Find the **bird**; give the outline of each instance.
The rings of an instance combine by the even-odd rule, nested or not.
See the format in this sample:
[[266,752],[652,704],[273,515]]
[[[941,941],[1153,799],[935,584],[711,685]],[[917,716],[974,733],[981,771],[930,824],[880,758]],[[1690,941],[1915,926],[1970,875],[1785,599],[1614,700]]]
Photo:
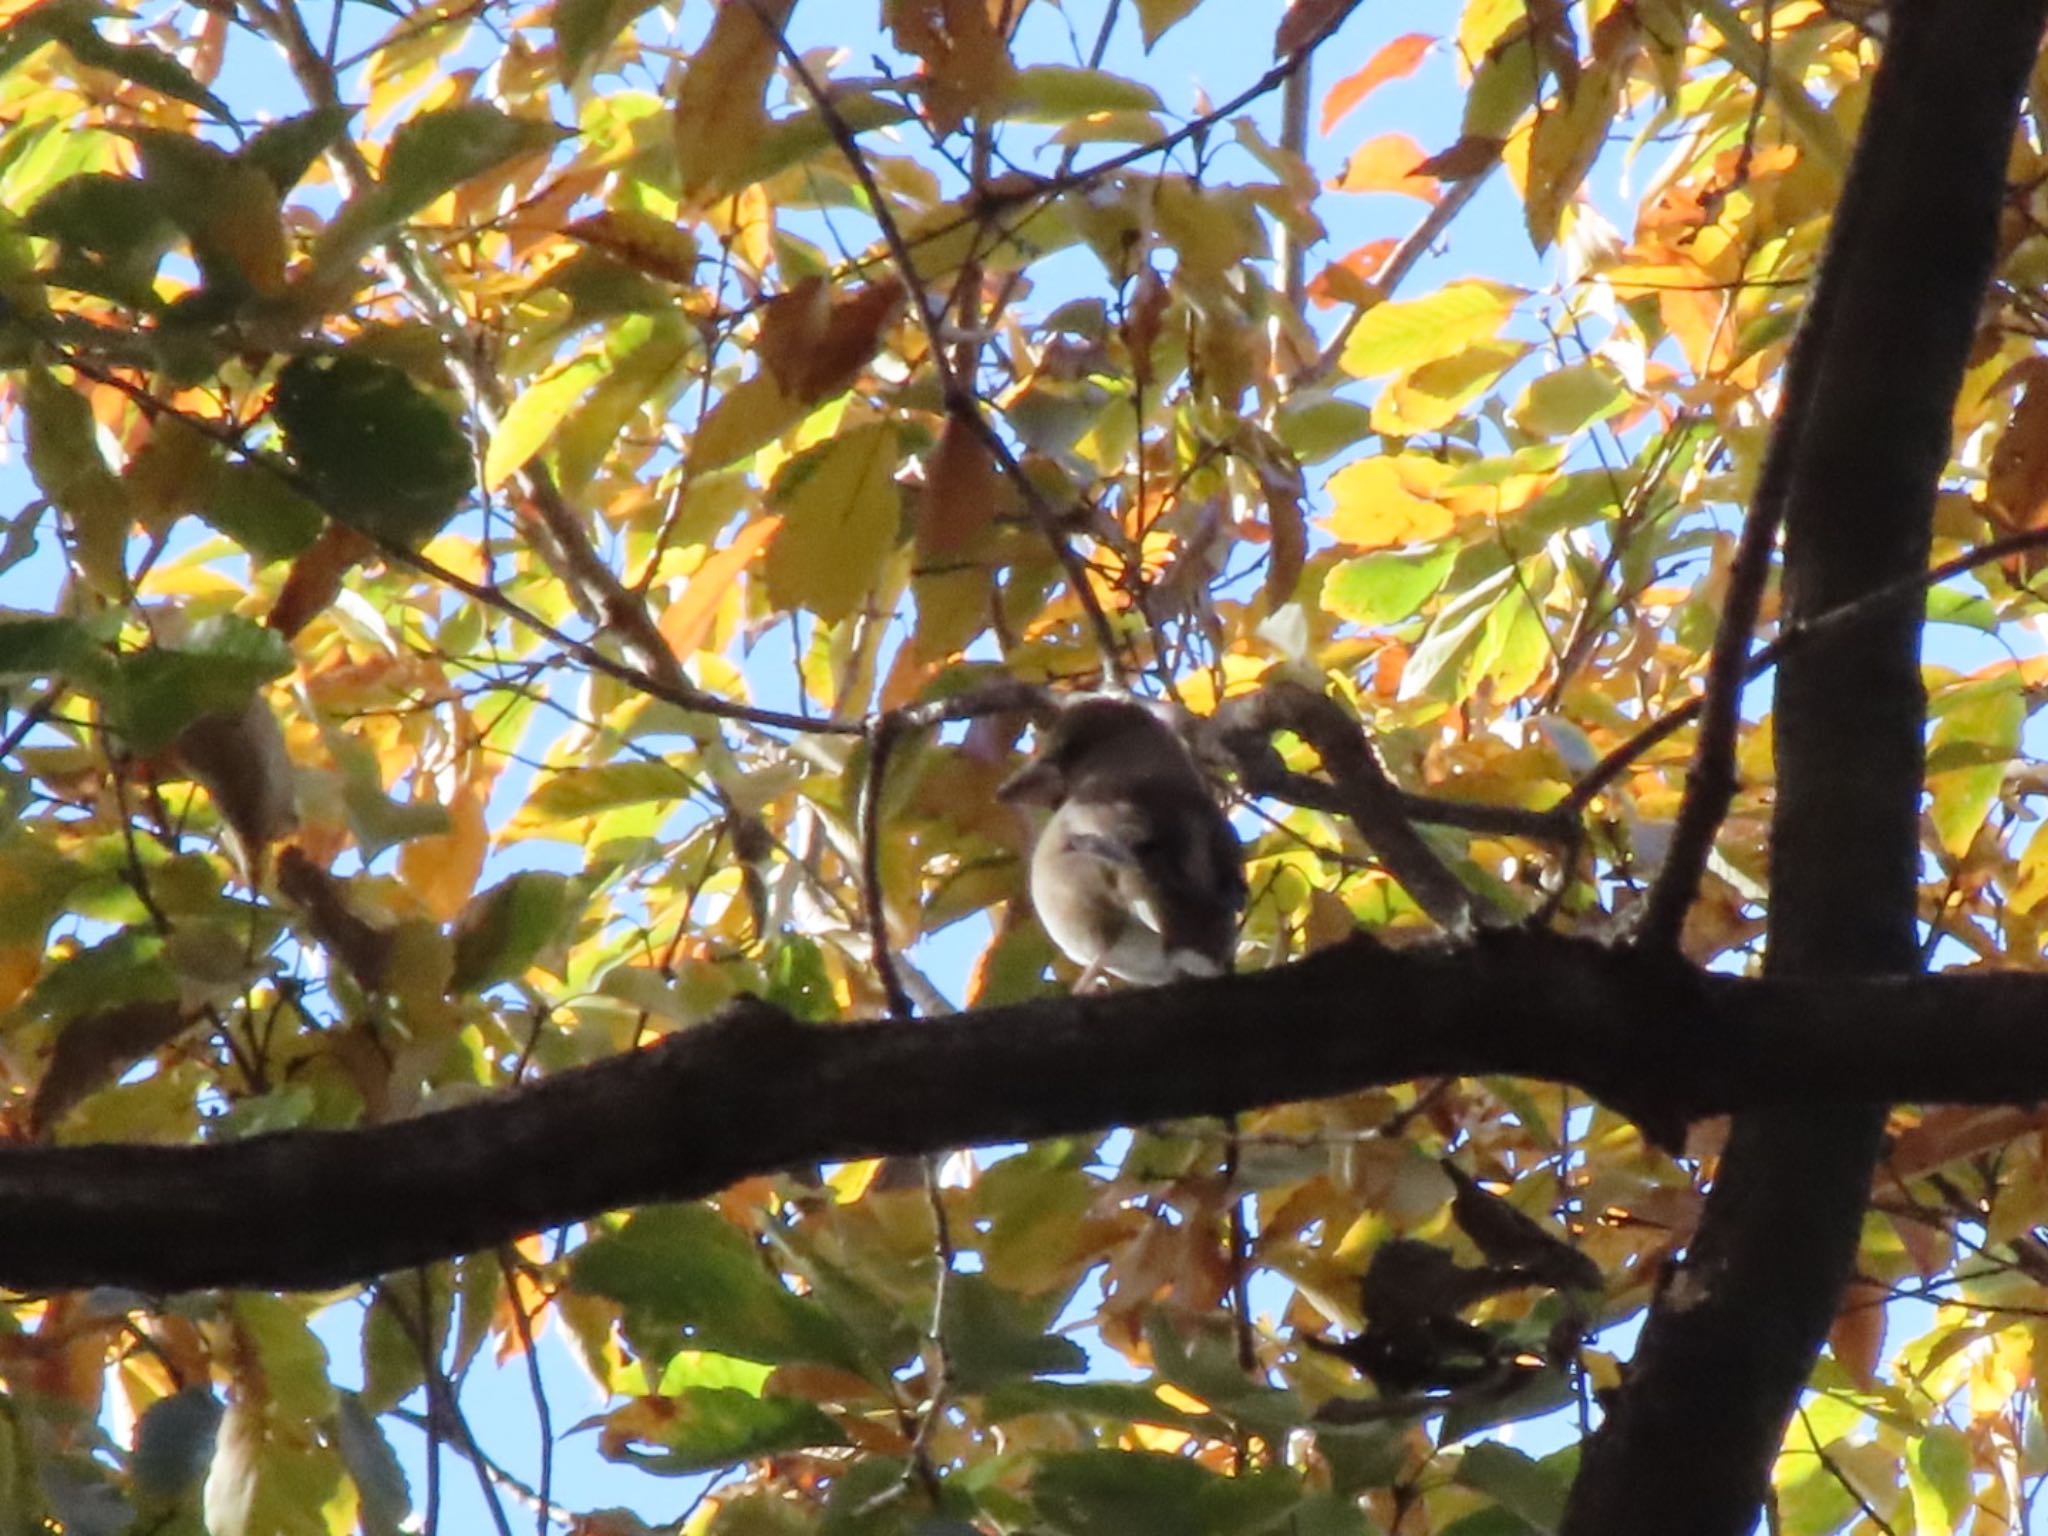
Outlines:
[[1232,965],[1238,915],[1247,897],[1240,842],[1189,749],[1168,720],[1137,699],[1093,693],[1067,702],[1042,733],[1031,761],[997,789],[999,799],[1050,809],[1032,851],[1028,881],[1032,904],[1049,938],[1083,970],[1073,990],[1082,992],[1105,974],[1144,986],[1227,973]]

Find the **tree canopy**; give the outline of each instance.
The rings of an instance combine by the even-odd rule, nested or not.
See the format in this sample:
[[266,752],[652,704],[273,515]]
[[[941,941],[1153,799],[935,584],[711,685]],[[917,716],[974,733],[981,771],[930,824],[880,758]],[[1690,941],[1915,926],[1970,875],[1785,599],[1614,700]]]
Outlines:
[[[470,1460],[496,1528],[632,1533],[652,1499],[690,1536],[1710,1533],[2024,1532],[2048,1471],[2034,1360],[2048,1306],[2048,834],[2039,823],[2048,511],[2047,0],[1463,0],[1385,19],[1353,0],[886,0],[877,8],[782,0],[0,1],[0,414],[31,480],[0,552],[0,1531],[278,1536],[441,1528],[442,1460]],[[1231,977],[1079,994],[1025,895],[1031,823],[994,794],[1059,700],[1088,689],[1170,702],[1245,838],[1250,891]],[[532,1368],[539,1451],[476,1433],[475,1371],[561,1340],[595,1381],[615,1489],[564,1496],[553,1461],[571,1417]],[[1199,43],[1205,90],[1162,65]]]

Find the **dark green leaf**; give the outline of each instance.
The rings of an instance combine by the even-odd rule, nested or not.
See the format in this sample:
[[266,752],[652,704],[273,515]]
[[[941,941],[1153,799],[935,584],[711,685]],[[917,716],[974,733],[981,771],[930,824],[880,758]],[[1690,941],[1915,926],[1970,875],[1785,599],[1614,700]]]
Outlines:
[[147,755],[169,745],[188,726],[206,714],[240,712],[259,687],[291,670],[293,663],[288,644],[278,633],[232,614],[200,630],[189,644],[179,648],[155,646],[119,658],[115,675],[103,698],[111,721],[133,751]]
[[618,1231],[589,1242],[572,1260],[572,1281],[577,1288],[611,1297],[654,1324],[677,1326],[693,1346],[769,1363],[810,1361],[863,1371],[861,1347],[839,1320],[814,1301],[793,1295],[765,1266],[748,1238],[706,1206],[672,1205],[643,1209]]
[[1291,1476],[1274,1472],[1226,1479],[1187,1459],[1153,1452],[1097,1451],[1049,1456],[1041,1460],[1031,1483],[1031,1501],[1046,1526],[1064,1536],[1231,1536],[1268,1529],[1301,1500],[1302,1488]]
[[1554,1532],[1561,1520],[1570,1482],[1555,1467],[1536,1461],[1517,1449],[1498,1442],[1481,1442],[1468,1448],[1458,1463],[1456,1482],[1487,1495],[1539,1531]]
[[1034,1306],[1030,1300],[1000,1290],[982,1274],[958,1273],[947,1280],[942,1328],[952,1384],[963,1391],[977,1391],[1007,1379],[1052,1374],[1077,1374],[1087,1369],[1087,1355],[1074,1341],[1048,1333],[1059,1298],[1055,1293],[1052,1307]]
[[266,125],[239,150],[237,158],[262,170],[282,196],[300,182],[315,160],[342,137],[354,109],[338,105],[313,110]]
[[189,1388],[156,1401],[143,1414],[136,1427],[135,1449],[129,1466],[137,1492],[154,1498],[172,1498],[196,1486],[205,1475],[210,1463],[223,1410],[209,1390]]
[[335,519],[380,538],[414,547],[445,525],[475,483],[470,449],[455,418],[399,369],[354,352],[294,358],[278,378],[274,406],[287,452],[303,472],[323,509]]
[[360,1536],[399,1536],[404,1519],[411,1513],[411,1496],[404,1472],[376,1420],[355,1393],[342,1392],[336,1417],[336,1443],[360,1496],[359,1519]]
[[89,630],[77,620],[55,617],[27,616],[0,619],[0,677],[30,678],[64,676],[91,665],[102,656]]
[[556,66],[558,78],[566,86],[580,83],[599,54],[632,22],[652,7],[656,0],[557,0],[552,12],[556,43]]

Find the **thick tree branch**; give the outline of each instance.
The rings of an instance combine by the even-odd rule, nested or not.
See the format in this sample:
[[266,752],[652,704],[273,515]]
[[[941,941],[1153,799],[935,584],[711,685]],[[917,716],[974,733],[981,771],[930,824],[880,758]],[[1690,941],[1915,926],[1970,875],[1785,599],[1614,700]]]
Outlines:
[[[1926,570],[1935,491],[1949,454],[1952,412],[1990,273],[2018,98],[2039,48],[2048,0],[1900,0],[1821,274],[1816,343],[1801,343],[1771,459],[1786,492],[1785,598],[1793,621],[1864,601]],[[1562,1527],[1564,1536],[1662,1531],[1673,1536],[1740,1536],[1753,1529],[1772,1463],[1854,1259],[1890,1094],[1869,1085],[1865,1097],[1739,1116],[1684,1271],[1653,1306],[1628,1384],[1587,1449]],[[1776,717],[1777,795],[1773,825],[1769,974],[1845,991],[1919,966],[1916,908],[1924,719],[1917,613],[1899,605],[1801,645],[1779,668]],[[1834,1052],[1841,1079],[1871,1038],[1864,1022],[1842,1018]],[[1723,705],[1732,705],[1735,669],[1724,673]]]
[[118,1284],[158,1293],[205,1286],[323,1287],[473,1250],[616,1208],[705,1195],[749,1176],[822,1161],[1025,1140],[1243,1109],[1437,1076],[1510,1074],[1571,1083],[1614,1105],[1684,1118],[1775,1104],[1827,1105],[1886,1099],[2012,1103],[2048,1097],[2048,976],[2009,973],[1830,981],[1773,981],[1703,975],[1678,962],[1536,933],[1492,931],[1470,946],[1388,950],[1364,938],[1269,972],[1084,998],[1057,997],[940,1020],[803,1026],[752,1000],[649,1048],[470,1105],[363,1130],[292,1132],[203,1147],[94,1146],[0,1150],[0,1283],[28,1289]]

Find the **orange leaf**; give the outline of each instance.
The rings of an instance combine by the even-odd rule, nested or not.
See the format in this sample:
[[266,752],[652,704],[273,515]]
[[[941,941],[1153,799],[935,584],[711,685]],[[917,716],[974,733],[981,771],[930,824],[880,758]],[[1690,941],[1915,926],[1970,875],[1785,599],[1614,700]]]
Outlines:
[[1370,286],[1400,242],[1396,237],[1386,237],[1368,242],[1328,265],[1309,282],[1308,293],[1310,298],[1320,309],[1340,304],[1361,305],[1379,296]]
[[294,561],[265,621],[268,626],[290,639],[334,600],[348,571],[374,547],[366,535],[337,523],[331,524]]
[[1341,177],[1333,185],[1334,189],[1347,192],[1398,192],[1432,202],[1437,199],[1437,183],[1429,177],[1415,175],[1426,156],[1416,139],[1401,133],[1388,133],[1369,140],[1352,154]]
[[489,839],[483,795],[474,783],[465,778],[446,806],[450,821],[449,832],[414,839],[401,846],[398,858],[398,876],[438,921],[451,922],[469,902],[481,873]]
[[924,488],[918,504],[917,538],[920,555],[932,560],[946,560],[966,552],[992,522],[997,511],[995,470],[990,452],[979,435],[956,418],[949,418],[926,468]]
[[1428,34],[1412,33],[1395,38],[1380,48],[1364,66],[1335,85],[1325,98],[1320,123],[1320,131],[1327,136],[1333,126],[1382,84],[1413,74],[1436,39]]
[[727,547],[712,554],[695,572],[680,598],[668,606],[659,619],[658,629],[678,658],[686,658],[700,649],[721,602],[741,572],[770,541],[783,519],[770,514],[745,525]]

